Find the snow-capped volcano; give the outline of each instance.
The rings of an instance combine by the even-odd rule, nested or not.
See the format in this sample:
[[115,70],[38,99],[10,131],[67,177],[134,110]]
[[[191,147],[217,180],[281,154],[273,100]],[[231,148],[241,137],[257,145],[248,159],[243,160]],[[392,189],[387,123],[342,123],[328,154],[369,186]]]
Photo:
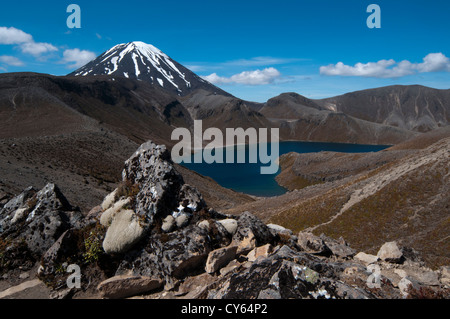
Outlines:
[[94,60],[69,75],[70,76],[90,76],[105,75],[118,76],[145,81],[158,85],[179,95],[186,95],[198,88],[202,88],[208,91],[224,93],[224,92],[210,83],[204,80],[180,64],[173,60],[167,55],[154,46],[143,42],[136,41],[117,45],[105,52]]

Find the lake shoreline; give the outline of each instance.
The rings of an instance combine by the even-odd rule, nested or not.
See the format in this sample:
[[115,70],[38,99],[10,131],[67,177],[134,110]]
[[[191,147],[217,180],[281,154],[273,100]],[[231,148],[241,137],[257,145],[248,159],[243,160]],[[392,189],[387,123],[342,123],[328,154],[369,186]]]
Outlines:
[[[241,193],[259,198],[268,198],[285,194],[290,190],[279,184],[276,178],[281,172],[281,168],[279,165],[279,157],[292,152],[302,154],[310,153],[333,152],[342,154],[351,153],[367,153],[378,152],[391,146],[389,145],[377,145],[336,143],[316,142],[279,141],[279,153],[277,159],[278,170],[275,174],[267,175],[260,174],[260,168],[269,165],[261,162],[255,163],[225,163],[214,163],[210,164],[204,163],[194,163],[192,153],[191,156],[191,163],[181,163],[179,164],[202,175],[210,177],[223,187],[234,190],[236,192]],[[257,145],[241,144],[241,145],[224,147],[223,155],[225,160],[227,152],[233,151],[236,158],[236,150],[244,146],[247,158],[249,148]]]

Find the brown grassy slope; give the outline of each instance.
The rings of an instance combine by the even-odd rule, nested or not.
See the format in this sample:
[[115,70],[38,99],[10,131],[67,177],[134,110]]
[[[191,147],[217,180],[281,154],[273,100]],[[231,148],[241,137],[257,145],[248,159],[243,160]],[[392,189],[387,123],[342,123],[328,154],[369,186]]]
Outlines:
[[387,150],[414,150],[423,149],[433,144],[442,139],[450,136],[450,125],[432,131],[425,134],[419,135],[406,141],[393,146]]
[[412,247],[421,252],[429,263],[434,266],[450,263],[450,193],[448,173],[448,161],[441,161],[422,166],[418,169],[407,173],[401,178],[391,182],[375,194],[357,203],[331,223],[315,228],[316,233],[325,233],[334,237],[343,236],[357,248],[373,253],[386,241],[399,240],[407,246]]
[[294,169],[295,164],[300,154],[296,153],[290,153],[280,156],[279,163],[281,170],[280,174],[276,178],[277,183],[282,186],[291,191],[297,189],[301,189],[308,186],[316,184],[322,181],[318,178],[308,178],[308,176],[297,174]]
[[373,253],[375,249],[386,241],[397,240],[421,252],[430,265],[437,266],[450,262],[449,246],[450,242],[450,207],[449,171],[450,161],[450,138],[445,138],[423,150],[413,152],[409,155],[393,161],[367,173],[358,174],[353,177],[344,179],[332,189],[302,200],[269,218],[268,221],[283,225],[297,231],[308,228],[318,234],[323,233],[332,237],[344,237],[355,248]]
[[282,186],[290,190],[299,189],[312,185],[337,180],[356,175],[361,173],[368,172],[409,154],[409,151],[381,151],[374,153],[359,153],[355,154],[331,152],[307,153],[303,154],[293,153],[282,155],[280,159],[280,163],[282,171],[276,178],[277,182]]
[[125,137],[111,131],[98,129],[98,131],[79,132],[54,136],[28,137],[0,140],[0,182],[9,193],[18,194],[24,189],[30,186],[40,189],[50,182],[57,184],[72,205],[78,206],[85,212],[89,211],[92,207],[100,204],[106,194],[112,190],[120,179],[124,161],[135,151],[138,145]]

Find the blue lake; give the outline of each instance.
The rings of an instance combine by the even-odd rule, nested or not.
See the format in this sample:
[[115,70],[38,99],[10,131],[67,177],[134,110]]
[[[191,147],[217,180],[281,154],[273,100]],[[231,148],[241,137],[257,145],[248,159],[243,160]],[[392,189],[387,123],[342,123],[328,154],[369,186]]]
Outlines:
[[[249,147],[256,147],[255,145],[251,146],[246,146],[227,147],[224,152],[224,160],[227,152],[233,152],[236,160],[237,149],[245,150],[246,156],[246,164],[232,163],[214,163],[210,164],[204,163],[182,163],[180,164],[202,175],[211,177],[222,186],[233,190],[251,195],[269,197],[281,195],[288,191],[276,182],[275,177],[280,173],[280,169],[276,174],[267,175],[263,175],[260,170],[262,166],[267,166],[270,164],[254,163],[249,163]],[[383,145],[368,145],[350,144],[332,143],[285,141],[279,143],[279,156],[292,152],[303,153],[311,153],[325,151],[330,151],[348,153],[354,153],[377,152],[390,147]],[[270,155],[270,145],[268,152]]]

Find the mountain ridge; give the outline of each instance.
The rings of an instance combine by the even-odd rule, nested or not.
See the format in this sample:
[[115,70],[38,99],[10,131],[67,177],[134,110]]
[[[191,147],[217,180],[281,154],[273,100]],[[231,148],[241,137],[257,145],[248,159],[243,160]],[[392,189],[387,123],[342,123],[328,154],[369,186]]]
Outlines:
[[394,85],[352,92],[338,96],[314,101],[323,107],[344,113],[360,119],[370,121],[375,123],[388,125],[419,132],[427,132],[440,127],[450,124],[450,89],[437,89],[420,85]]

